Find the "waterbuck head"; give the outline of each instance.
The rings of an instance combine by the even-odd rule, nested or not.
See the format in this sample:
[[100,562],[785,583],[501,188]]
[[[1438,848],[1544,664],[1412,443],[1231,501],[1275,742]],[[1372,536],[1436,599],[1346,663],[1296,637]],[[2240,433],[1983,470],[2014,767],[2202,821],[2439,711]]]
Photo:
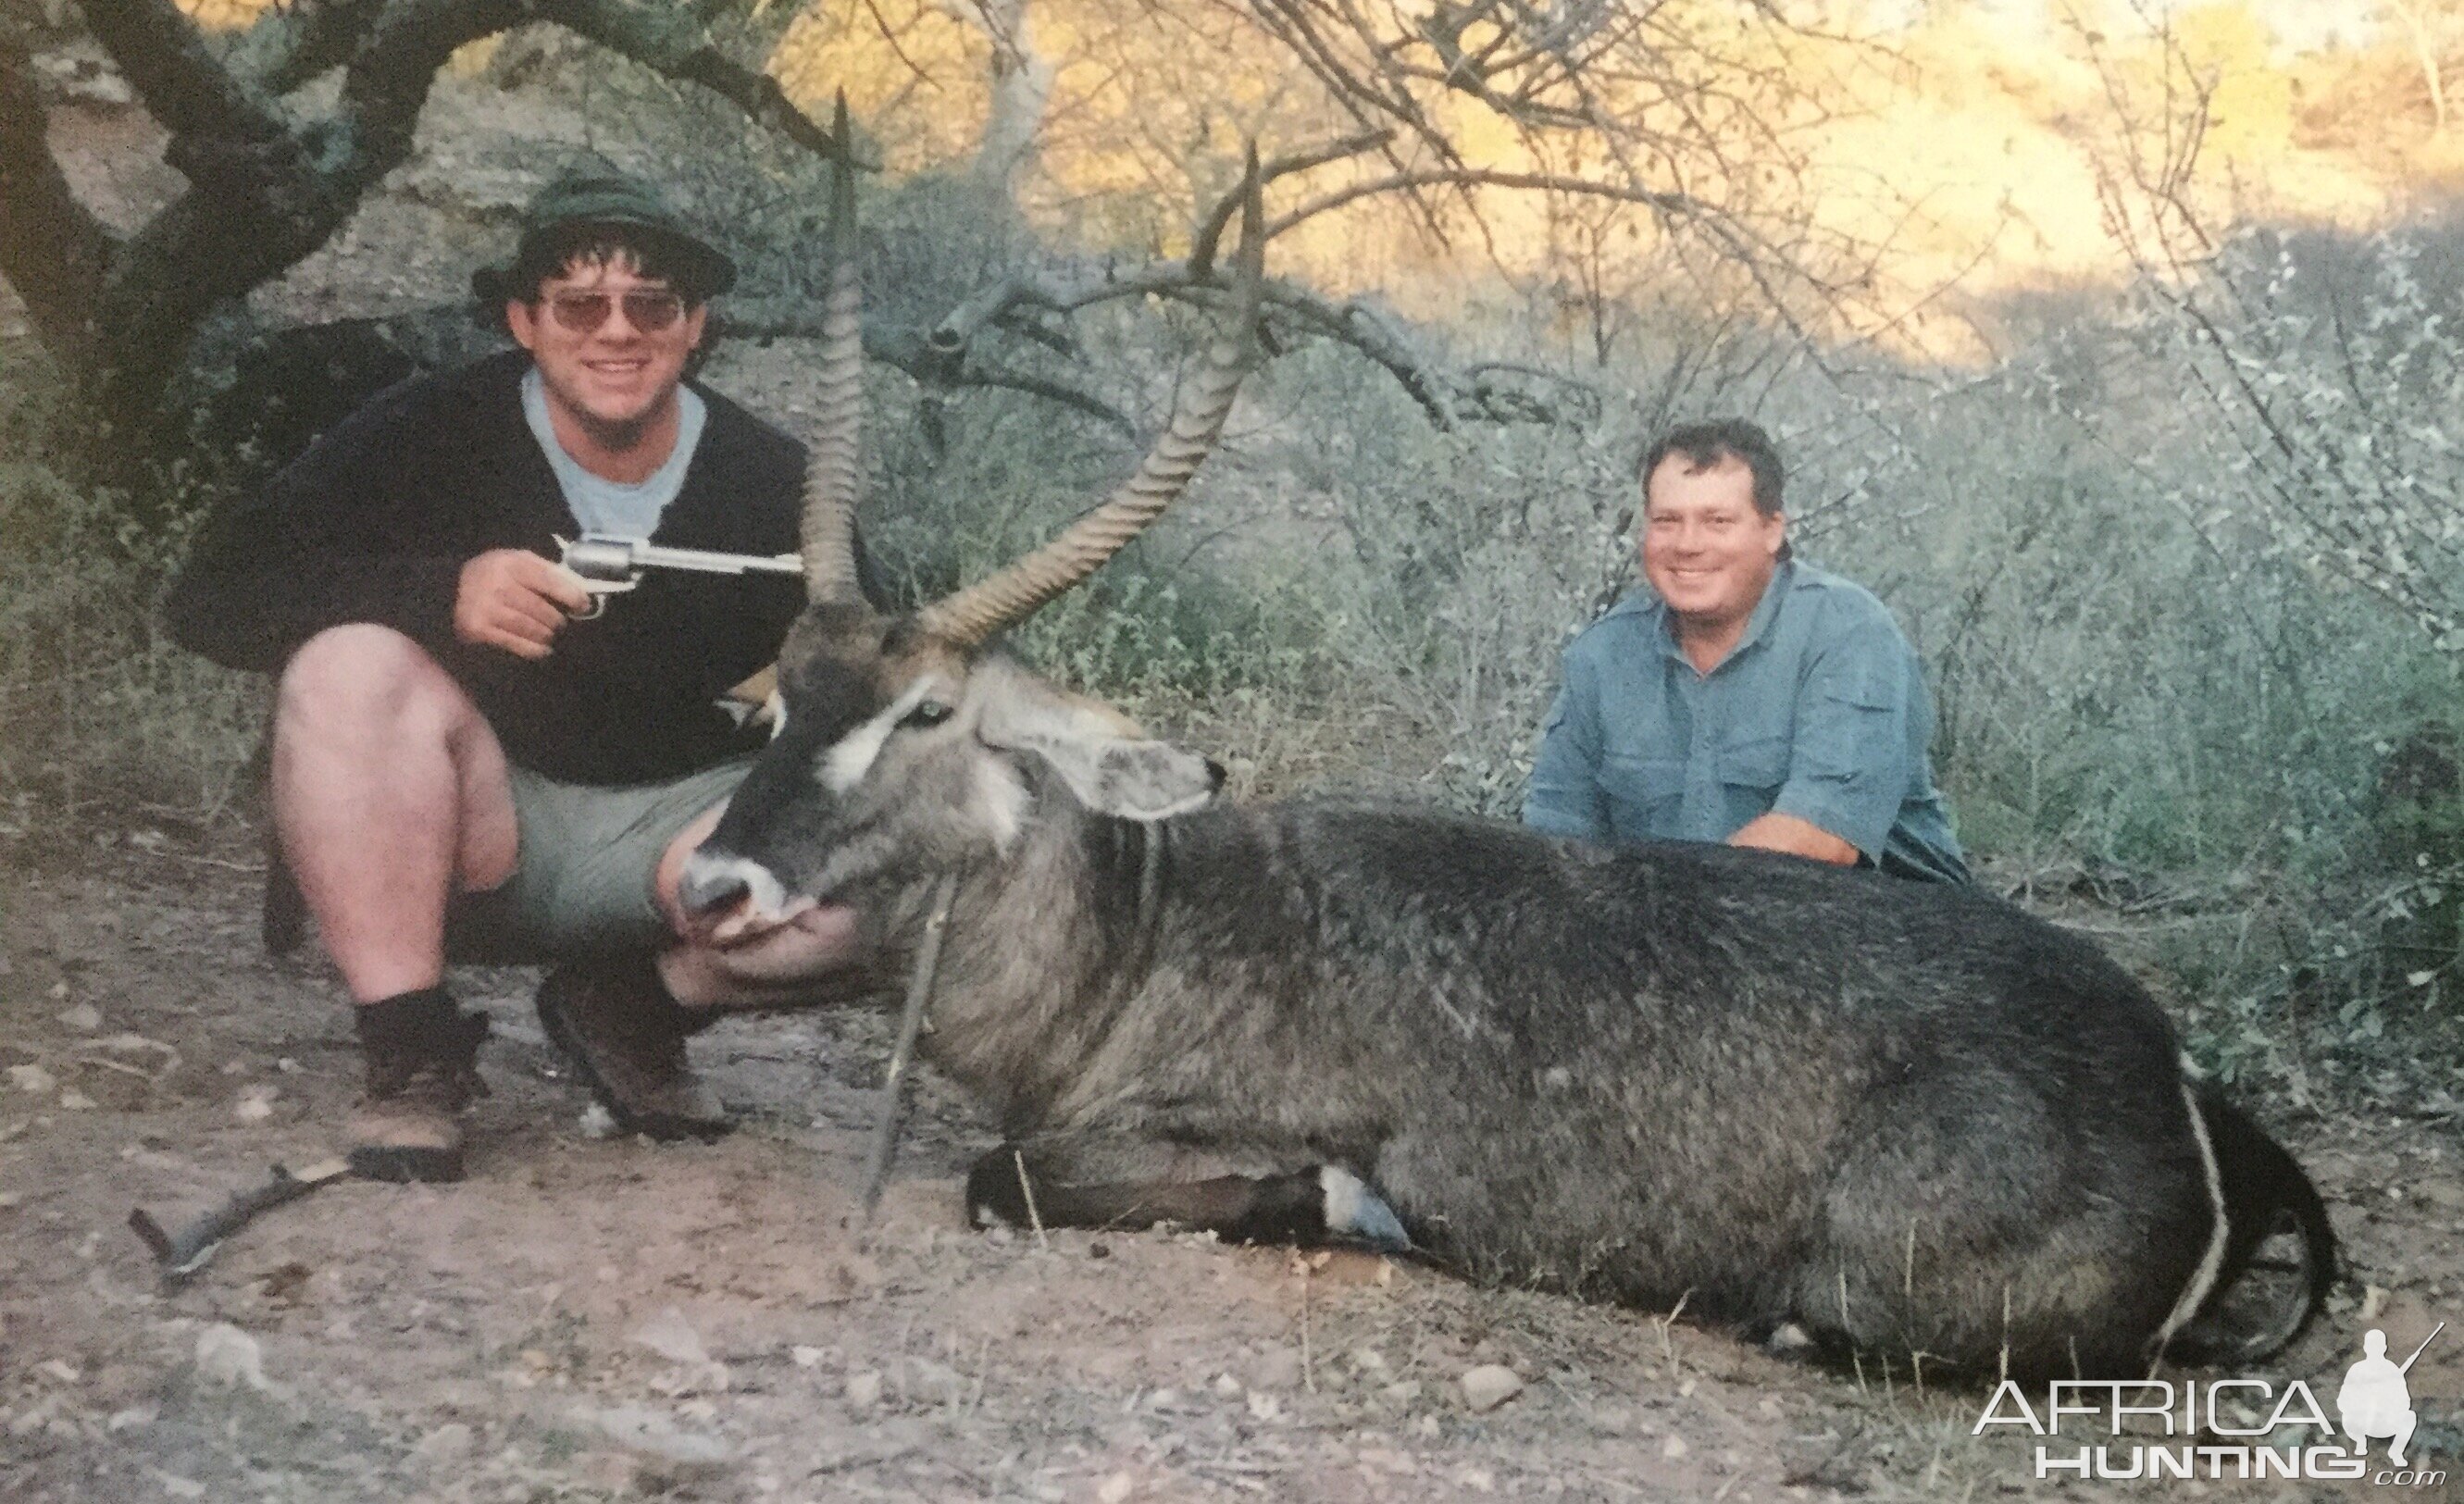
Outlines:
[[776,735],[683,873],[679,895],[687,914],[717,939],[820,908],[836,921],[813,927],[844,936],[850,959],[879,941],[889,900],[922,877],[1009,855],[1039,810],[1061,804],[1131,818],[1162,818],[1199,806],[1220,786],[1221,772],[1207,760],[1146,738],[1115,710],[1044,683],[987,643],[1082,580],[1168,509],[1214,445],[1253,356],[1263,246],[1258,173],[1252,156],[1228,319],[1183,389],[1170,425],[1126,484],[1049,543],[989,578],[909,615],[884,616],[869,604],[857,585],[851,516],[860,479],[861,330],[850,177],[842,165],[834,183],[829,250],[835,264],[825,313],[820,399],[802,526],[809,604],[781,647],[775,700]]

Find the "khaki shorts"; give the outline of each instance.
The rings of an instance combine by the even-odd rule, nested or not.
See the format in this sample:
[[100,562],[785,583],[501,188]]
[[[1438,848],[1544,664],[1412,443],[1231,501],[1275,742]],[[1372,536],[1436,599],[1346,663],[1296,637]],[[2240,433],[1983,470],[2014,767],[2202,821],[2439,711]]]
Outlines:
[[604,787],[558,782],[520,767],[511,767],[509,779],[517,823],[517,863],[514,875],[495,889],[456,896],[448,914],[448,950],[455,961],[506,964],[662,946],[675,938],[652,890],[658,862],[677,835],[697,817],[730,796],[752,764],[745,756],[661,784]]

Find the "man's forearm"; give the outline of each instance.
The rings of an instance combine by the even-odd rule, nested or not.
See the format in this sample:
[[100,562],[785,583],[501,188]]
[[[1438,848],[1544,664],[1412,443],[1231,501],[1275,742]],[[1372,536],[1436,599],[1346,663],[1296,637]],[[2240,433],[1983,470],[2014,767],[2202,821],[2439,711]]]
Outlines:
[[1727,843],[1735,846],[1776,851],[1839,865],[1854,865],[1859,858],[1859,849],[1852,843],[1801,817],[1773,811],[1757,817],[1731,835]]

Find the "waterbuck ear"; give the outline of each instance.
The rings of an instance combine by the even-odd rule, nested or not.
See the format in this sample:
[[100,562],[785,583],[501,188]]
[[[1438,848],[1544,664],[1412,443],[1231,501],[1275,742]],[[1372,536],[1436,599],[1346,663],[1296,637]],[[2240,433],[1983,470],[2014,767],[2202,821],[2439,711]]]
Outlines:
[[1005,751],[1035,753],[1067,788],[1081,805],[1101,815],[1154,821],[1203,806],[1223,782],[1222,769],[1209,759],[1139,734],[1134,725],[1102,703],[1058,691],[1022,674],[1011,676],[1001,692],[988,696],[978,734],[986,744]]
[[1084,807],[1102,815],[1136,820],[1158,820],[1193,811],[1207,803],[1222,782],[1222,769],[1212,760],[1155,740],[1045,741],[1037,738],[1018,748],[1040,755]]

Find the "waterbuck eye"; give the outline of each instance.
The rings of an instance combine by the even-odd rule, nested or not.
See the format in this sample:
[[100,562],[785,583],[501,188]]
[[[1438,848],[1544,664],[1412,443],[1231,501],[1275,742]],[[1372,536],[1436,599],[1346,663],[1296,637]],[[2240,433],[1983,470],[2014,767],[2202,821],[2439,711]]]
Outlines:
[[956,712],[948,703],[933,699],[927,699],[918,703],[900,722],[901,729],[923,729],[938,725],[947,720]]

